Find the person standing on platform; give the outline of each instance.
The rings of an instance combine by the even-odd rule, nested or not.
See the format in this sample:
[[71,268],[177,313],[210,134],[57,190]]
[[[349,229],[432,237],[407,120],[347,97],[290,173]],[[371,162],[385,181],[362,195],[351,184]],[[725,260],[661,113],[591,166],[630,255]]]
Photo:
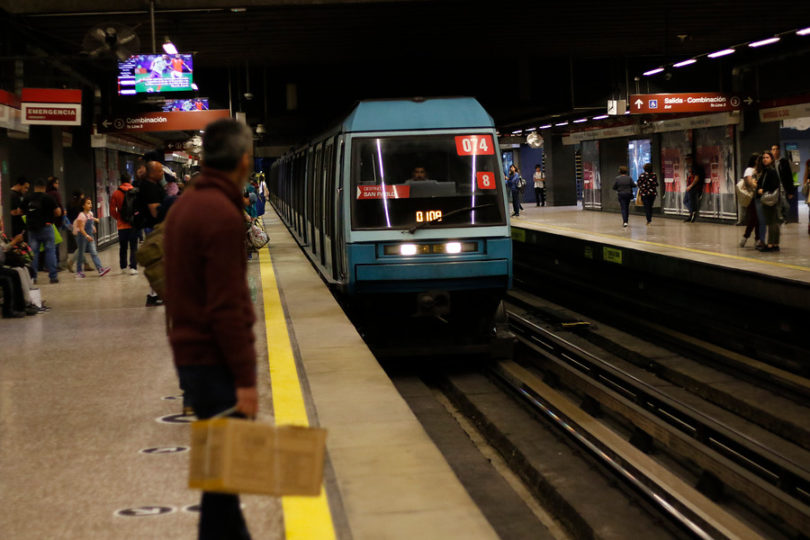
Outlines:
[[693,154],[687,154],[686,158],[687,180],[686,192],[687,204],[689,211],[689,216],[683,221],[688,222],[694,222],[697,218],[704,187],[705,179],[705,173],[702,167],[694,163]]
[[628,167],[623,165],[619,167],[618,171],[619,175],[615,179],[612,189],[617,191],[619,204],[620,206],[623,224],[624,228],[628,227],[629,207],[630,202],[633,198],[633,190],[636,186],[632,179],[628,174]]
[[[744,214],[742,217],[742,223],[746,226],[743,237],[740,242],[740,247],[744,247],[752,231],[755,233],[755,246],[761,246],[762,242],[760,231],[758,214],[755,199],[755,193],[757,189],[757,181],[756,168],[760,155],[759,153],[753,153],[749,159],[748,165],[743,174],[743,179],[737,184],[738,194],[738,198],[743,202]],[[745,204],[746,199],[749,203]]]
[[[59,189],[59,185],[60,181],[58,177],[52,176],[47,177],[46,193],[54,199],[62,212],[62,218],[55,223],[56,228],[62,237],[70,224],[66,222],[67,219],[65,210]],[[55,251],[57,266],[59,268],[67,268],[66,260],[67,258],[67,243],[63,241],[57,244]]]
[[26,229],[23,217],[25,211],[23,202],[30,188],[30,182],[24,177],[19,177],[16,184],[11,187],[10,207],[11,221],[11,229],[12,237],[16,237],[20,234],[24,234]]
[[521,206],[519,201],[520,197],[519,184],[520,176],[515,165],[511,165],[509,169],[509,175],[507,178],[507,186],[510,190],[512,198],[513,210],[512,217],[519,217]]
[[[163,164],[157,159],[157,155],[152,155],[146,164],[147,177],[141,181],[137,201],[137,205],[138,211],[143,214],[144,227],[143,232],[148,235],[160,221],[160,206],[165,198],[165,191],[161,185],[161,181],[163,177]],[[164,304],[162,300],[151,287],[146,299],[146,307],[152,307]]]
[[536,200],[536,206],[545,206],[545,175],[542,171],[541,165],[537,164],[535,167],[535,171],[533,176],[534,184],[534,188]]
[[761,252],[779,251],[780,232],[779,201],[774,206],[762,203],[762,196],[766,193],[778,192],[780,185],[780,179],[774,165],[774,155],[767,150],[762,153],[757,163],[757,190],[756,195],[757,207],[760,218],[760,237],[765,238],[765,230],[767,226],[767,244],[756,247]]
[[643,167],[644,172],[638,177],[637,184],[645,210],[646,222],[647,226],[651,224],[653,205],[657,195],[658,185],[657,176],[653,171],[653,167],[651,163],[646,163]]
[[54,225],[63,214],[54,199],[45,193],[46,187],[46,180],[37,180],[34,184],[34,193],[26,197],[23,203],[25,208],[26,226],[28,233],[28,241],[33,251],[32,267],[34,274],[34,282],[37,280],[40,246],[44,246],[45,264],[49,274],[50,283],[58,283],[58,270],[56,264],[55,241],[55,232]]
[[[138,275],[137,268],[136,253],[138,245],[138,231],[135,226],[134,205],[130,202],[124,207],[128,196],[131,202],[133,197],[137,198],[137,191],[129,194],[134,188],[130,181],[129,173],[123,173],[120,177],[120,185],[112,194],[110,200],[110,214],[116,219],[119,243],[119,265],[122,274]],[[122,215],[122,209],[126,215]],[[129,250],[129,258],[126,256]]]
[[787,223],[798,223],[798,207],[797,190],[793,180],[793,174],[789,159],[785,156],[780,157],[780,146],[776,144],[771,146],[771,152],[774,158],[774,166],[779,177],[786,194],[786,198],[780,201],[783,221]]
[[92,199],[85,198],[82,209],[73,223],[73,233],[76,237],[77,241],[77,249],[76,270],[75,277],[79,279],[84,278],[83,266],[85,250],[89,253],[94,265],[98,272],[100,277],[103,277],[110,272],[110,268],[103,266],[98,256],[95,239],[95,225],[99,220],[93,216],[92,209]]
[[[207,125],[203,138],[203,173],[194,180],[194,187],[176,201],[166,220],[164,241],[168,335],[180,383],[197,417],[206,419],[235,407],[240,415],[254,417],[258,410],[258,395],[256,385],[256,357],[253,329],[255,318],[246,276],[247,271],[242,193],[251,167],[252,133],[242,124],[228,118]],[[200,512],[199,539],[250,539],[241,509],[238,495],[203,492]]]

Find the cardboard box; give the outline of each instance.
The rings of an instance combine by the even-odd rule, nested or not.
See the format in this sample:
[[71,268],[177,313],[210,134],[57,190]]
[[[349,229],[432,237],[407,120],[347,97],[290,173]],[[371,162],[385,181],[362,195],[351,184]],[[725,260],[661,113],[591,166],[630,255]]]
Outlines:
[[216,492],[265,494],[277,496],[288,495],[318,495],[321,489],[324,463],[326,429],[291,426],[275,426],[237,418],[217,418],[192,423],[189,480],[189,488]]

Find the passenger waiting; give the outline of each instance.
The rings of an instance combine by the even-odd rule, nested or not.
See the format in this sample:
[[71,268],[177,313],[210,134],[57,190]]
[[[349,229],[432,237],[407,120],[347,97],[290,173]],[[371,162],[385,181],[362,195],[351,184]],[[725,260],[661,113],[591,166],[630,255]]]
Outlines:
[[757,163],[757,187],[756,198],[760,224],[760,236],[765,237],[765,230],[767,226],[767,245],[756,247],[760,252],[780,251],[779,245],[780,237],[779,196],[780,180],[774,165],[774,157],[769,149],[762,153]]
[[757,189],[756,168],[757,162],[761,154],[755,153],[749,158],[748,165],[743,174],[743,178],[738,182],[737,187],[738,200],[743,208],[743,213],[741,221],[746,227],[742,238],[740,242],[740,247],[744,247],[752,231],[755,233],[755,247],[762,247],[762,240],[760,236],[760,232],[759,223],[754,195]]

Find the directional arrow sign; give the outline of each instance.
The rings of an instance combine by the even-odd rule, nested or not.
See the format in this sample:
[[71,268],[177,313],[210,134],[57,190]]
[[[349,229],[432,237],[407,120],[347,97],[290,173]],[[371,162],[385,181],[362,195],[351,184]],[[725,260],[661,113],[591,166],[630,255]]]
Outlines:
[[688,113],[723,112],[739,110],[741,106],[740,98],[727,94],[716,92],[696,92],[692,93],[652,94],[631,95],[631,102],[636,106],[630,111],[634,114]]
[[102,125],[105,127],[103,128],[108,128],[111,124],[112,126],[112,122],[109,121],[105,119],[104,121],[103,119]]
[[744,101],[746,104],[747,105],[752,105],[754,101],[751,97],[747,97]]
[[221,118],[230,118],[229,110],[214,110],[192,111],[188,112],[184,111],[156,112],[124,114],[108,118],[103,118],[97,122],[100,132],[143,132],[166,131],[202,130],[210,123]]

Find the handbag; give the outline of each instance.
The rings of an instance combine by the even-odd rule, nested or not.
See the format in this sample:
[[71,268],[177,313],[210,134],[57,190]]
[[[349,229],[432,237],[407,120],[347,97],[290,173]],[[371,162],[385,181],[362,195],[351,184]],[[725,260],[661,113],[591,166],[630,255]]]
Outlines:
[[768,192],[763,192],[760,198],[760,202],[764,205],[769,206],[776,206],[780,199],[780,189]]
[[642,197],[640,190],[639,190],[636,196],[635,201],[635,205],[638,206],[643,206],[643,202]]
[[750,203],[753,197],[753,193],[748,189],[745,183],[745,179],[741,179],[736,185],[739,204],[744,207],[747,207]]
[[257,250],[262,248],[269,242],[269,238],[258,219],[253,219],[250,224],[247,231],[247,239],[249,246],[253,249]]

